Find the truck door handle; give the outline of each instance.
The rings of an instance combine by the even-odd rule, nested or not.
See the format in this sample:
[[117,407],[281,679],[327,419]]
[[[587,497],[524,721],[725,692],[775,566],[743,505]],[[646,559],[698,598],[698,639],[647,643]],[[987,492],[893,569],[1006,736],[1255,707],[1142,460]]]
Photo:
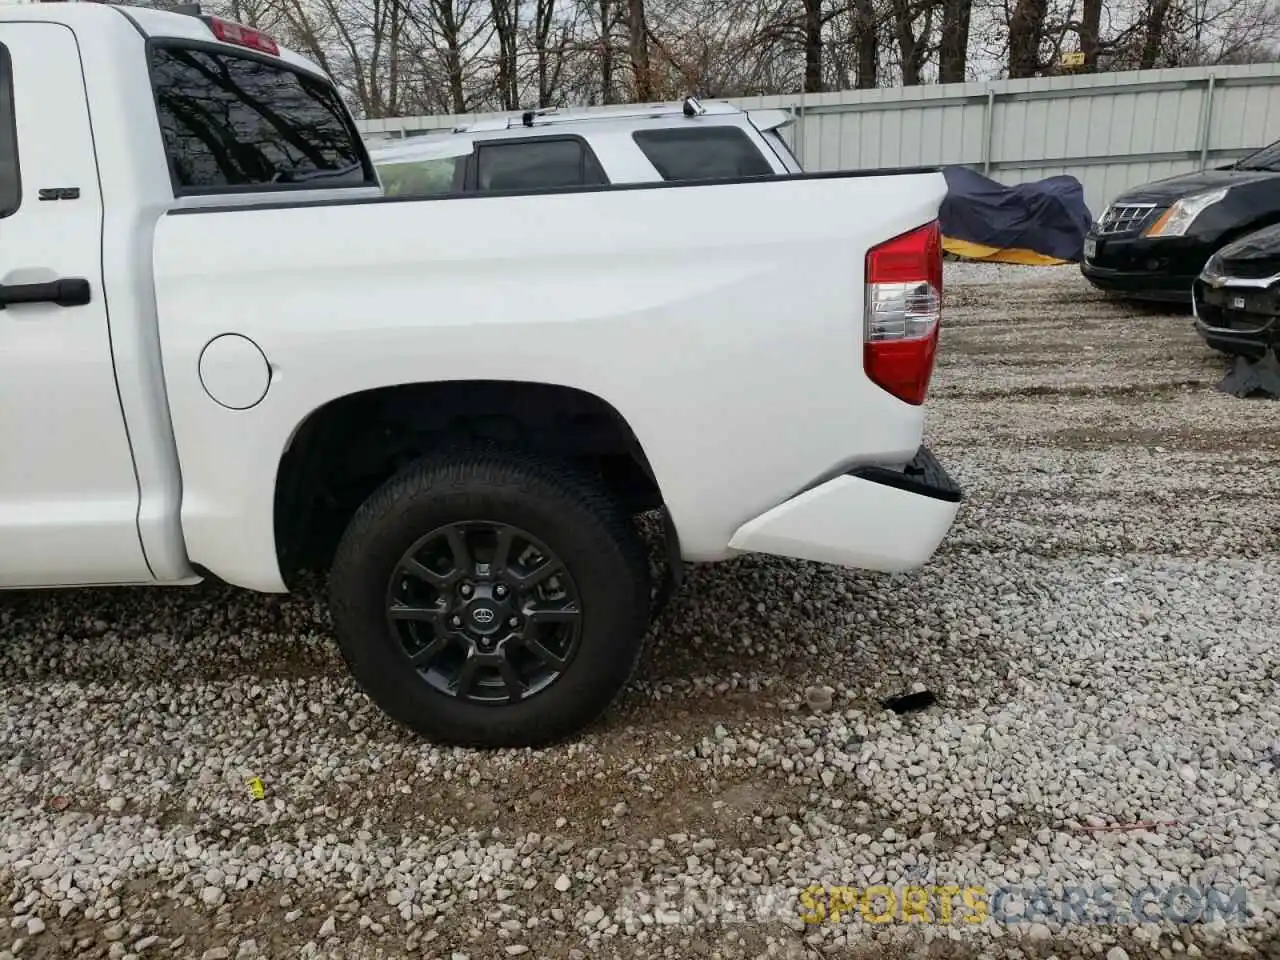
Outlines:
[[52,303],[61,307],[86,306],[91,300],[91,288],[88,280],[81,278],[67,278],[44,283],[18,284],[0,285],[0,311],[11,304]]

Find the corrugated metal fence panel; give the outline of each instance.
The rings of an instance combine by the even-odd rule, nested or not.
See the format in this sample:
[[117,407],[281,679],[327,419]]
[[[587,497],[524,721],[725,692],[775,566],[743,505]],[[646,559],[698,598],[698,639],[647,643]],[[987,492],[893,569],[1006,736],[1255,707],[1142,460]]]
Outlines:
[[[1095,214],[1120,191],[1143,182],[1225,163],[1280,137],[1280,63],[1249,66],[1160,70],[818,94],[754,97],[731,101],[748,109],[783,108],[794,110],[798,120],[783,134],[805,168],[813,171],[949,164],[967,164],[1009,184],[1065,173],[1080,179]],[[365,121],[360,129],[372,141],[439,130],[499,116],[492,114],[434,116]]]

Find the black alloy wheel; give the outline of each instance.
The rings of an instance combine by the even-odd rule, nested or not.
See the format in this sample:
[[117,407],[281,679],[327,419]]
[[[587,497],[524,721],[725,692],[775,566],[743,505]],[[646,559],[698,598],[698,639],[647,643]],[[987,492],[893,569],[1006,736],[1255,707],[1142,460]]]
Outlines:
[[403,555],[392,577],[387,600],[388,617],[411,667],[432,687],[446,695],[486,704],[507,704],[534,696],[557,681],[572,662],[580,642],[582,614],[577,586],[559,558],[539,540],[519,527],[494,521],[452,523],[423,536]]
[[331,613],[339,650],[358,684],[385,713],[419,734],[440,744],[486,747],[542,746],[578,734],[606,710],[630,679],[642,653],[649,618],[650,578],[647,554],[630,517],[596,479],[571,466],[524,453],[486,450],[435,453],[390,479],[359,508],[349,523],[330,569]]

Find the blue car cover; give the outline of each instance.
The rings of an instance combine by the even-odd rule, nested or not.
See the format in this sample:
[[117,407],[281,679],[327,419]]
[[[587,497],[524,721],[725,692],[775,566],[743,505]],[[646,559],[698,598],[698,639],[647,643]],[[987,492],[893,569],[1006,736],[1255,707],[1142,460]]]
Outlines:
[[1085,237],[1093,220],[1080,181],[1066,174],[1008,187],[965,166],[947,166],[943,171],[949,189],[940,210],[940,226],[946,250],[964,258],[1016,263],[1057,264],[1080,261]]

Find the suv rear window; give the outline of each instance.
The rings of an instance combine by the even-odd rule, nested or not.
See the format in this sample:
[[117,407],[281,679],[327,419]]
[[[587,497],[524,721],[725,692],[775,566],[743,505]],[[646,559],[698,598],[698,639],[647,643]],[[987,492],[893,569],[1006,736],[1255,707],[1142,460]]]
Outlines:
[[774,171],[758,148],[741,129],[729,125],[697,128],[658,129],[634,132],[633,139],[665,181],[731,178],[773,175]]
[[477,189],[482,192],[504,190],[545,189],[604,184],[609,182],[593,153],[582,140],[575,138],[539,138],[512,142],[495,141],[479,144],[477,152]]
[[17,148],[16,117],[14,109],[11,60],[8,50],[4,45],[0,45],[0,219],[17,212],[21,199],[21,188]]
[[216,49],[154,44],[151,54],[151,71],[160,125],[177,194],[183,195],[267,188],[375,185],[363,145],[335,90],[326,82],[264,58],[229,54]]

